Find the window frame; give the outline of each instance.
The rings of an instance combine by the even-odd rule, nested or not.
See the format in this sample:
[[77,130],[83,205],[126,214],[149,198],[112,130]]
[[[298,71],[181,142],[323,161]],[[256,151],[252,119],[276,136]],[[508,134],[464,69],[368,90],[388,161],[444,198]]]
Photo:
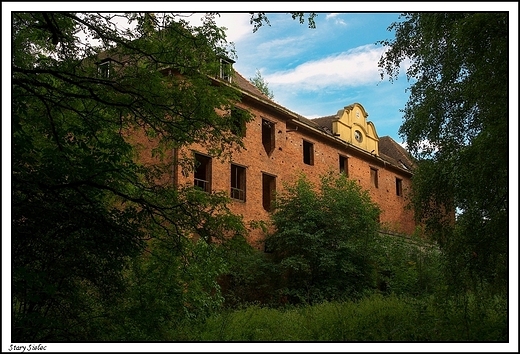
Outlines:
[[232,61],[224,59],[225,58],[220,58],[219,61],[219,78],[230,83],[232,82]]
[[245,202],[246,200],[246,167],[235,163],[230,163],[230,197],[234,200]]
[[97,62],[97,67],[98,77],[106,79],[110,79],[112,75],[111,74],[113,70],[113,60],[109,58],[105,58],[107,59],[104,59],[98,63]]
[[340,173],[345,173],[345,174],[348,178],[349,174],[349,156],[339,154],[339,167]]
[[403,180],[397,177],[396,178],[396,195],[400,197],[403,196],[403,191],[402,184]]
[[[193,176],[194,182],[194,186],[200,188],[205,192],[210,193],[212,186],[212,157],[198,152],[194,152],[195,165],[194,167]],[[204,171],[199,171],[200,166],[204,166]],[[202,178],[201,174],[204,174],[204,179]]]

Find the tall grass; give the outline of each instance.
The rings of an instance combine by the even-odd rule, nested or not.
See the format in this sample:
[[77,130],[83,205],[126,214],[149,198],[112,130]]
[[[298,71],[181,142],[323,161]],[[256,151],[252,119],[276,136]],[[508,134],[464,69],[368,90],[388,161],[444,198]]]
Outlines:
[[473,296],[444,299],[443,303],[433,296],[419,299],[374,294],[359,301],[333,302],[282,309],[275,309],[257,306],[250,306],[241,310],[227,311],[211,316],[203,323],[199,323],[190,329],[184,328],[183,332],[185,337],[180,340],[197,341],[347,341],[353,342],[374,341],[450,341],[487,342],[491,341],[504,342],[508,340],[506,299],[497,297],[479,298]]

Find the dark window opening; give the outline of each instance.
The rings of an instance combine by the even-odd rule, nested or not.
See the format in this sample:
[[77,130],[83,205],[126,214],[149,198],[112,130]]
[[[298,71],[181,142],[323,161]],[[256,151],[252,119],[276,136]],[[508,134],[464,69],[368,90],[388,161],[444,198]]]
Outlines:
[[108,59],[106,59],[98,64],[98,73],[99,77],[104,78],[110,78],[112,73],[113,67],[112,60]]
[[264,119],[262,119],[262,143],[267,154],[269,155],[274,151],[275,147],[275,124],[271,122]]
[[194,174],[194,186],[198,187],[204,191],[209,193],[211,190],[211,158],[200,154],[195,154],[195,158],[196,162]]
[[273,176],[266,174],[262,174],[262,188],[263,204],[263,208],[267,211],[271,211],[273,200],[274,202],[274,197],[276,189],[276,178]]
[[231,167],[231,198],[243,201],[245,201],[246,195],[246,168],[232,164]]
[[340,173],[344,173],[347,177],[348,175],[348,158],[340,155],[339,158],[339,167]]
[[398,178],[396,178],[396,195],[398,196],[402,196],[402,180]]
[[306,141],[303,141],[303,159],[304,163],[310,165],[314,165],[314,150],[313,146],[315,146],[311,143]]
[[378,188],[378,170],[374,168],[370,168],[371,185],[376,188]]
[[230,116],[233,125],[231,129],[233,134],[234,134],[240,137],[245,137],[246,135],[246,124],[244,118],[246,113],[243,109],[236,107],[235,107],[231,110],[231,114]]

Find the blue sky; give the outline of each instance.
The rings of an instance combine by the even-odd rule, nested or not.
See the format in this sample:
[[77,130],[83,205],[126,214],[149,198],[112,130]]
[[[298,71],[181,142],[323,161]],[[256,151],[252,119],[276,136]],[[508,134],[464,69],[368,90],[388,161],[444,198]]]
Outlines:
[[389,135],[398,142],[403,142],[397,132],[402,122],[402,111],[408,98],[406,91],[409,84],[404,74],[392,83],[386,78],[382,81],[377,64],[384,49],[382,45],[374,44],[380,40],[393,38],[394,34],[387,30],[388,26],[399,18],[399,13],[319,13],[315,19],[316,29],[309,29],[307,23],[301,24],[286,13],[270,13],[268,16],[271,26],[263,26],[256,33],[252,33],[252,26],[249,22],[250,16],[246,13],[225,13],[216,21],[219,25],[227,27],[228,40],[234,42],[237,56],[234,68],[246,78],[253,78],[258,70],[273,92],[275,101],[289,109],[308,118],[315,118],[335,114],[344,107],[357,102],[364,106],[369,115],[368,119],[374,123],[379,136]]

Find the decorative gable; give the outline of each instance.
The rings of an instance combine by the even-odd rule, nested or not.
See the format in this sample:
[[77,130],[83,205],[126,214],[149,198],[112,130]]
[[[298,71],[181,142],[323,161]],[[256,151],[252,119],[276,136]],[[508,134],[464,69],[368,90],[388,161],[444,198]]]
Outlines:
[[358,103],[353,104],[345,107],[341,110],[339,110],[335,118],[332,122],[332,133],[341,139],[351,144],[378,156],[379,154],[379,149],[378,145],[379,139],[374,124],[367,120],[368,115],[363,106]]

